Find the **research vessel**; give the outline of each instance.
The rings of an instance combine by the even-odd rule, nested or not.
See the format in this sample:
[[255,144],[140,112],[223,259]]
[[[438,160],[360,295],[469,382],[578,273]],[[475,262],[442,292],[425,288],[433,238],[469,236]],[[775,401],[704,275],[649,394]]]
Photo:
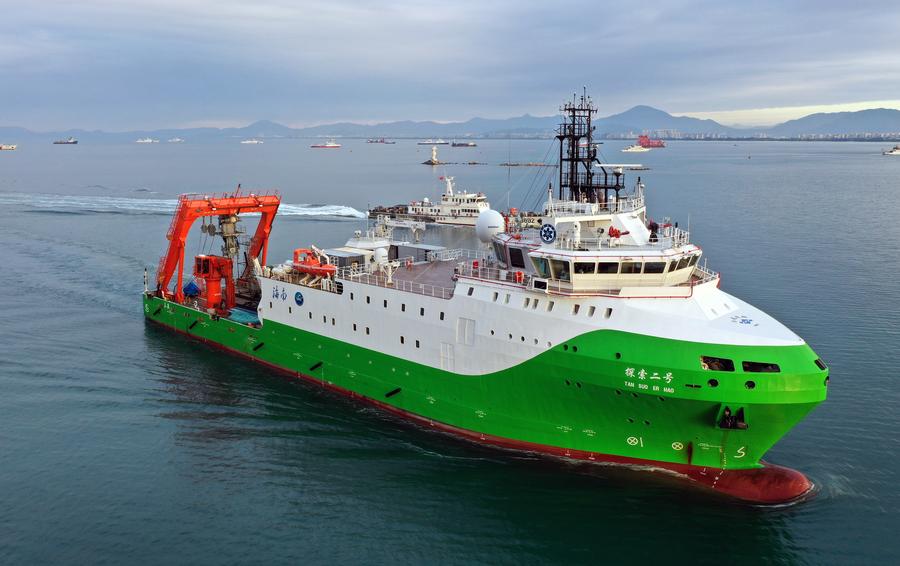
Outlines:
[[[432,428],[483,444],[593,462],[616,463],[669,474],[723,494],[759,504],[781,504],[806,497],[814,486],[802,473],[763,461],[764,454],[826,397],[829,372],[825,364],[803,340],[771,316],[720,289],[720,277],[701,262],[702,251],[676,223],[649,219],[642,180],[626,186],[625,173],[635,165],[602,163],[592,142],[594,104],[584,95],[562,106],[558,187],[549,187],[539,229],[530,230],[492,210],[481,212],[475,229],[484,248],[472,251],[399,242],[388,233],[358,232],[340,249],[324,250],[299,243],[293,258],[281,264],[267,265],[268,239],[281,198],[276,194],[182,196],[167,235],[168,247],[151,285],[146,270],[143,311],[146,319],[206,343]],[[197,219],[204,223],[203,233],[222,241],[222,254],[184,258],[188,230]],[[241,216],[258,214],[252,238],[241,230]],[[185,268],[192,268],[191,281],[184,281]]]

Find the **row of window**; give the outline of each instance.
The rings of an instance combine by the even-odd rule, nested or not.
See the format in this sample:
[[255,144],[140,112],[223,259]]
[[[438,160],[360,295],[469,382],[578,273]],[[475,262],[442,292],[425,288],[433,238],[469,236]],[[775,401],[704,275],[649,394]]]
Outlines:
[[[735,372],[735,363],[730,359],[707,356],[701,356],[701,367],[705,370],[716,371]],[[780,372],[780,368],[778,364],[762,362],[742,361],[741,363],[743,372],[756,373],[776,373]]]
[[[383,304],[383,308],[387,309],[389,307],[389,303],[387,299],[383,299],[382,304]],[[425,308],[420,306],[419,312],[420,316],[425,316]],[[439,319],[443,321],[445,318],[445,314],[442,310],[439,313]],[[406,312],[406,304],[401,302],[401,312]],[[371,304],[371,296],[366,295],[366,304]],[[355,295],[352,291],[350,294],[350,299],[351,301],[355,300]]]
[[[525,297],[523,303],[523,308],[528,309],[537,310],[542,300],[538,298]],[[545,308],[547,312],[552,312],[555,306],[555,301],[547,299]],[[581,311],[581,304],[572,304],[571,315],[578,315]],[[597,311],[597,306],[589,306],[587,310],[587,316],[594,317]],[[613,312],[613,308],[606,308],[603,314],[604,318],[610,318]],[[492,302],[498,302],[500,297],[498,292],[494,291],[492,297]],[[503,304],[509,304],[511,296],[508,292],[504,297]],[[469,287],[467,294],[473,296],[474,287]]]
[[578,261],[572,262],[558,259],[536,258],[531,258],[535,269],[540,277],[565,281],[571,281],[571,273],[578,275],[611,275],[624,274],[628,275],[645,274],[660,274],[673,272],[688,267],[695,266],[699,258],[699,254],[693,254],[669,261],[614,261],[610,260],[592,261]]

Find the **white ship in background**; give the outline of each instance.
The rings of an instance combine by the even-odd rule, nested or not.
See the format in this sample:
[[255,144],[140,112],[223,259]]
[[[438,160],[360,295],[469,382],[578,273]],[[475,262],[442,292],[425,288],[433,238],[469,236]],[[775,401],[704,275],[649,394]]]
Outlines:
[[159,140],[148,137],[144,137],[139,139],[135,141],[135,143],[142,144],[150,144],[159,143]]
[[900,156],[900,145],[895,145],[891,150],[885,151],[884,150],[883,155],[885,155]]
[[242,144],[249,145],[263,144],[264,142],[261,140],[257,139],[253,139],[242,140],[240,143]]
[[420,201],[414,201],[408,205],[397,205],[389,207],[375,207],[369,211],[369,215],[374,218],[380,215],[384,215],[393,218],[402,218],[434,223],[461,226],[474,226],[479,215],[482,211],[491,209],[484,193],[478,192],[459,191],[455,190],[453,176],[445,176],[440,179],[445,182],[445,190],[441,197],[439,202],[432,202],[427,197]]

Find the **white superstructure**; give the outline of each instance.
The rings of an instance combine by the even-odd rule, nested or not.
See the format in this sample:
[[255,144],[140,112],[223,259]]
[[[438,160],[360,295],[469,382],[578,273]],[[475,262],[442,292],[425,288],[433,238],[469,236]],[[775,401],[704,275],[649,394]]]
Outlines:
[[415,218],[423,217],[432,219],[435,223],[468,226],[474,226],[479,214],[483,211],[491,208],[484,193],[471,193],[467,191],[456,191],[454,185],[454,177],[446,176],[441,178],[445,183],[445,190],[441,197],[439,202],[435,203],[426,198],[421,201],[414,201],[408,207],[408,214]]

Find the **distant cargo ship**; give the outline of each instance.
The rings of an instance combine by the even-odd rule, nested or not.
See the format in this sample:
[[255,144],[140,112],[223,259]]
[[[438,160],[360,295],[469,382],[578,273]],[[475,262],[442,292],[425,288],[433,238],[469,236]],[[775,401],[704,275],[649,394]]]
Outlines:
[[397,143],[395,141],[387,140],[384,138],[372,138],[374,139],[369,139],[368,138],[367,143],[374,144],[393,144]]
[[249,145],[254,145],[261,144],[265,143],[261,140],[257,139],[246,139],[248,140],[243,140],[239,143]]
[[144,137],[146,138],[141,138],[135,141],[135,143],[142,144],[150,144],[159,143],[159,140],[148,137]]
[[70,136],[66,139],[56,140],[52,142],[55,145],[73,145],[78,144],[78,140],[75,138]]
[[449,145],[447,141],[439,138],[435,140],[430,138],[423,141],[419,141],[417,145]]
[[641,147],[650,148],[665,148],[665,141],[658,139],[652,139],[647,135],[640,135],[638,138],[638,143]]
[[477,147],[477,146],[476,142],[470,141],[459,142],[457,141],[453,141],[452,143],[452,147]]

